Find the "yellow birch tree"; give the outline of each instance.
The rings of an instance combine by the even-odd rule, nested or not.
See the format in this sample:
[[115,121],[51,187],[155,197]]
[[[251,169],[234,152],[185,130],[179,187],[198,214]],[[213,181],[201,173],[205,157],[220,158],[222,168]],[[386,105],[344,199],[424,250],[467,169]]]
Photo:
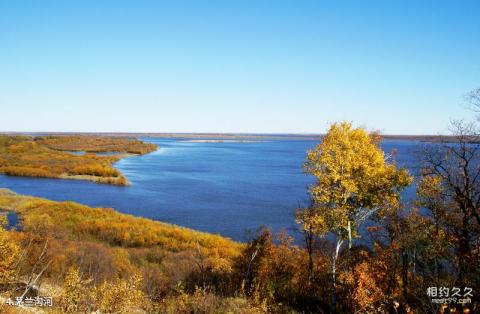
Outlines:
[[376,133],[370,133],[362,128],[354,128],[350,122],[333,123],[321,143],[307,153],[307,160],[304,166],[306,173],[314,175],[317,181],[308,188],[312,198],[313,213],[302,216],[301,222],[305,230],[314,230],[317,236],[323,236],[329,233],[333,234],[335,238],[335,246],[332,256],[332,280],[333,284],[332,305],[336,307],[336,296],[335,289],[336,285],[337,261],[341,247],[348,239],[348,247],[351,248],[352,240],[357,237],[359,226],[370,217],[381,217],[390,209],[394,209],[398,207],[400,200],[400,192],[412,182],[412,178],[405,169],[397,169],[395,164],[391,162],[380,147],[380,136]]

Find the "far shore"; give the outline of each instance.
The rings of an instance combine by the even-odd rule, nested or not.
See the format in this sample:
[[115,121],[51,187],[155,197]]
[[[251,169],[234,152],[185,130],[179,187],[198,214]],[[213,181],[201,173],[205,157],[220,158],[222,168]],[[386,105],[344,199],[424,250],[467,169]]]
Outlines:
[[255,140],[244,140],[240,139],[236,140],[224,139],[201,139],[197,140],[185,140],[181,142],[200,143],[250,143],[263,142],[265,141]]
[[[9,135],[44,136],[58,136],[81,135],[85,135],[103,137],[139,138],[143,137],[179,139],[191,141],[205,142],[212,141],[241,141],[245,142],[250,141],[279,140],[319,140],[325,135],[318,133],[172,133],[164,132],[160,133],[124,132],[10,132],[0,131],[0,134]],[[380,134],[384,140],[410,140],[422,142],[456,142],[456,137],[449,135],[406,135]]]

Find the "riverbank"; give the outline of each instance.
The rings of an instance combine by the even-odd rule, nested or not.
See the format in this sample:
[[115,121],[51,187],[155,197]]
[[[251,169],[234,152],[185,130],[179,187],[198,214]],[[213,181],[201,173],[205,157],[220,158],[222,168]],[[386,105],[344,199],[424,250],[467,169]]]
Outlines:
[[42,136],[38,137],[26,136],[0,136],[0,174],[12,176],[21,176],[66,179],[83,180],[106,184],[125,186],[130,184],[121,172],[113,167],[114,163],[126,157],[143,155],[159,149],[157,145],[129,138],[115,138],[74,135],[76,136]]
[[[130,133],[120,132],[104,132],[100,133],[94,132],[83,132],[78,133],[62,132],[0,132],[0,134],[10,135],[37,136],[91,136],[101,138],[140,138],[144,137],[164,139],[204,140],[234,140],[246,141],[279,140],[296,140],[303,141],[314,140],[318,141],[325,135],[321,133],[232,133],[144,133],[140,133],[134,132]],[[459,140],[454,136],[448,135],[434,134],[405,135],[399,134],[381,134],[382,139],[387,140],[400,140],[424,142],[456,142]]]
[[235,251],[243,245],[219,235],[198,231],[184,227],[122,213],[112,208],[92,207],[70,201],[60,202],[32,196],[18,194],[8,189],[0,188],[0,213],[16,212],[22,227],[27,229],[32,228],[31,224],[51,222],[44,226],[42,232],[53,232],[65,240],[78,241],[85,240],[108,243],[109,245],[136,248],[150,248],[158,246],[165,251],[176,252],[189,249],[195,250],[198,245],[203,248],[212,249],[212,254],[216,254],[218,258],[227,258],[236,255]]
[[[195,288],[208,278],[210,284],[214,278],[224,278],[232,272],[235,261],[242,252],[244,245],[218,235],[210,234],[170,224],[120,213],[111,208],[95,208],[68,201],[60,202],[18,194],[6,189],[0,189],[0,218],[13,211],[18,217],[19,226],[6,232],[0,224],[0,242],[3,255],[8,248],[12,263],[20,264],[16,275],[8,278],[0,277],[0,313],[23,313],[23,308],[14,307],[4,304],[1,300],[16,299],[30,284],[31,288],[29,296],[47,296],[52,299],[53,308],[37,307],[35,313],[42,313],[43,308],[48,313],[64,313],[61,309],[65,291],[69,292],[68,279],[73,270],[81,273],[83,281],[79,282],[79,287],[98,293],[104,287],[106,291],[123,295],[119,298],[115,297],[112,303],[117,304],[119,299],[131,301],[132,295],[142,295],[141,300],[137,300],[130,306],[135,308],[121,313],[153,313],[152,308],[144,309],[155,302],[157,307],[162,305],[165,297],[176,298],[179,292]],[[109,299],[102,294],[95,294],[99,301],[88,299],[89,306],[103,304]],[[30,273],[36,270],[35,266],[43,271],[35,273],[36,279],[31,280]],[[37,281],[41,276],[41,286]],[[94,295],[86,292],[86,297]],[[33,311],[33,307],[24,308]],[[0,273],[5,274],[4,267]]]

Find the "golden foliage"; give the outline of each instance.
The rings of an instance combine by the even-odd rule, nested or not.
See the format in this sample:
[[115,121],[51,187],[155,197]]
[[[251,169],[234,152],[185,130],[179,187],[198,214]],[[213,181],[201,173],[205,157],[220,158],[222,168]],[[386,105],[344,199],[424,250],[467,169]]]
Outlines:
[[[33,251],[38,251],[37,247],[43,245],[41,239],[49,238],[49,256],[54,259],[46,274],[51,280],[65,275],[64,292],[61,303],[64,311],[74,312],[79,309],[98,308],[105,312],[129,312],[131,306],[138,307],[143,303],[136,298],[132,299],[132,286],[139,286],[139,281],[129,274],[147,274],[149,287],[144,288],[150,299],[157,300],[166,294],[170,294],[174,286],[180,281],[188,281],[197,270],[195,261],[199,247],[209,276],[229,271],[234,257],[240,253],[241,245],[222,237],[119,213],[107,208],[93,208],[70,202],[54,202],[32,197],[21,196],[6,190],[0,190],[0,208],[16,211],[22,221],[23,231],[17,235],[27,235],[22,242],[28,247],[28,238],[34,237]],[[82,287],[86,284],[68,267],[73,267],[92,281],[99,288],[91,291],[92,297],[87,299],[88,294]],[[152,277],[148,272],[153,269],[158,270],[160,276]],[[159,285],[158,289],[150,288]],[[134,291],[141,292],[139,288]]]
[[147,306],[147,301],[146,297],[141,289],[142,278],[139,274],[134,274],[127,280],[123,279],[119,279],[109,282],[105,282],[97,289],[93,289],[96,306],[101,313],[131,313],[132,309],[144,306]]
[[92,298],[91,292],[88,286],[92,280],[85,280],[81,279],[78,268],[71,267],[68,271],[65,277],[63,287],[62,294],[60,298],[60,305],[64,313],[74,313],[87,312],[88,308],[89,308],[90,298]]
[[[127,185],[128,183],[124,176],[111,165],[122,157],[121,153],[144,154],[156,150],[156,145],[126,138],[113,138],[89,136],[81,136],[39,137],[35,138],[22,136],[0,136],[0,173],[15,176],[22,176],[56,178],[70,178],[90,180],[101,183],[121,185]],[[84,155],[76,155],[68,152],[73,151],[100,152],[112,152],[120,154],[102,156],[91,152]]]
[[[110,208],[93,208],[72,202],[57,202],[31,197],[25,197],[4,190],[0,195],[0,206],[10,207],[10,209],[18,212],[24,220],[24,228],[31,231],[38,229],[55,232],[68,240],[92,240],[107,243],[114,246],[129,247],[149,247],[158,246],[167,251],[177,252],[184,250],[195,250],[197,241],[214,263],[214,258],[220,258],[216,263],[220,268],[224,268],[223,259],[236,255],[239,245],[223,237],[191,230],[186,228],[119,213]],[[45,224],[40,228],[36,225],[40,223]]]
[[103,152],[112,152],[138,154],[145,154],[156,150],[157,148],[156,144],[145,143],[136,139],[121,137],[89,136],[84,136],[74,135],[72,136],[47,136],[39,137],[35,140],[40,144],[55,150],[68,151],[79,151],[96,153]]
[[[348,123],[333,124],[323,143],[308,153],[305,169],[316,177],[317,183],[310,188],[314,204],[297,214],[297,219],[305,230],[306,249],[295,245],[285,232],[275,237],[271,231],[263,229],[250,241],[243,245],[222,237],[119,213],[109,208],[93,208],[70,202],[55,202],[33,197],[21,196],[7,190],[0,190],[0,209],[14,211],[20,216],[22,231],[7,231],[0,227],[0,284],[13,278],[13,266],[20,255],[25,254],[27,260],[21,263],[19,278],[28,278],[23,270],[31,266],[30,257],[38,257],[44,244],[48,243],[47,259],[54,260],[46,273],[45,283],[62,285],[62,293],[58,295],[58,307],[51,309],[52,313],[100,312],[105,313],[129,313],[145,311],[155,313],[330,313],[335,311],[345,313],[420,313],[443,312],[447,307],[435,306],[425,293],[428,286],[453,287],[459,284],[458,269],[465,273],[468,285],[478,289],[478,242],[460,242],[463,231],[478,237],[478,217],[463,221],[458,211],[462,205],[448,193],[448,182],[438,174],[423,175],[418,187],[417,203],[421,208],[399,208],[400,192],[412,180],[407,172],[398,169],[379,148],[380,136],[355,128]],[[0,151],[7,149],[9,153],[0,153],[0,169],[26,174],[36,158],[29,153],[52,154],[52,150],[89,150],[112,149],[105,139],[90,139],[82,146],[78,146],[79,138],[42,138],[40,144],[28,137],[0,137]],[[365,246],[357,243],[345,253],[338,249],[347,236],[347,226],[351,224],[354,238],[363,214],[369,211],[379,212],[377,218],[367,229],[366,240],[373,240]],[[107,164],[74,163],[78,175],[99,175],[110,172]],[[473,312],[479,305],[475,298],[470,305],[456,306],[456,311]],[[457,250],[468,249],[463,252],[470,267],[459,268]],[[330,231],[337,235],[337,245],[322,235]],[[34,171],[51,173],[50,164],[42,164]],[[12,311],[0,303],[0,312]],[[430,210],[430,215],[421,215],[421,209]],[[101,158],[88,153],[87,158]],[[60,161],[57,166],[61,168],[66,164]],[[0,215],[3,226],[6,219]]]
[[357,225],[366,218],[369,211],[378,212],[397,207],[399,203],[400,196],[399,192],[413,181],[411,177],[404,169],[397,170],[395,164],[389,163],[383,151],[379,146],[379,136],[375,133],[369,133],[361,128],[353,128],[350,122],[333,123],[320,144],[312,150],[308,152],[305,167],[306,172],[315,176],[317,180],[310,188],[316,214],[310,215],[308,221],[301,217],[306,230],[316,229],[318,235],[332,230],[341,236],[346,238],[347,226],[348,222],[351,222],[353,236],[355,236]]
[[380,310],[383,302],[384,302],[386,298],[380,282],[385,278],[382,273],[379,273],[379,267],[374,267],[368,262],[363,262],[355,266],[355,278],[356,280],[353,292],[353,298],[358,309],[361,313],[384,313]]
[[109,281],[105,281],[98,287],[91,285],[93,279],[82,279],[77,268],[71,267],[68,271],[65,277],[59,302],[63,313],[86,313],[96,309],[102,313],[130,313],[133,308],[148,307],[148,301],[145,295],[141,289],[142,279],[141,275],[135,273],[127,279],[116,279]]
[[12,280],[14,273],[14,268],[15,262],[19,253],[19,247],[12,238],[9,232],[4,229],[6,225],[6,219],[4,215],[0,214],[0,283],[6,283]]
[[185,292],[182,288],[178,288],[177,295],[166,298],[160,303],[155,306],[158,313],[173,314],[188,314],[192,313],[205,314],[222,314],[226,313],[233,314],[260,314],[269,313],[267,308],[262,305],[256,304],[247,299],[239,297],[224,297],[218,296],[213,293],[204,291],[198,287],[192,295]]
[[[179,282],[189,282],[191,286],[201,282],[196,280],[200,255],[208,283],[215,278],[231,272],[234,258],[240,254],[242,245],[222,237],[119,213],[110,208],[93,208],[70,202],[55,202],[33,197],[21,196],[7,190],[0,190],[0,208],[17,212],[22,223],[22,231],[14,233],[23,247],[31,246],[26,258],[37,255],[44,243],[44,239],[48,239],[48,255],[53,261],[45,274],[50,282],[56,282],[60,278],[66,278],[62,281],[63,293],[58,302],[63,312],[86,312],[98,309],[102,312],[131,312],[131,308],[139,308],[150,303],[150,300],[159,300],[166,295],[170,295]],[[246,303],[238,306],[247,308],[250,306]],[[157,275],[150,271],[157,270]]]

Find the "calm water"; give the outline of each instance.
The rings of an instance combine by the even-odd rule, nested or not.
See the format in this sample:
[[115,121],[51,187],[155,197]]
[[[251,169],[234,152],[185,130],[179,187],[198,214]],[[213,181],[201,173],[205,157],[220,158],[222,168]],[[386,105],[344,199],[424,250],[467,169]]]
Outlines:
[[[293,213],[298,204],[307,202],[306,186],[313,180],[302,172],[302,165],[305,159],[306,150],[316,146],[316,141],[271,141],[248,143],[195,143],[182,140],[143,138],[144,141],[152,142],[159,145],[161,149],[150,154],[123,159],[114,165],[128,178],[132,185],[128,187],[109,186],[83,181],[0,176],[0,187],[8,188],[18,193],[32,195],[60,201],[71,200],[92,206],[112,207],[121,212],[150,218],[180,225],[195,229],[224,235],[240,241],[245,239],[245,230],[255,230],[262,225],[270,226],[274,230],[286,229],[293,234],[298,229],[294,222]],[[385,141],[383,147],[387,151],[397,150],[396,160],[399,165],[415,171],[413,153],[420,143],[412,141]],[[412,196],[414,192],[411,188],[405,195]]]

